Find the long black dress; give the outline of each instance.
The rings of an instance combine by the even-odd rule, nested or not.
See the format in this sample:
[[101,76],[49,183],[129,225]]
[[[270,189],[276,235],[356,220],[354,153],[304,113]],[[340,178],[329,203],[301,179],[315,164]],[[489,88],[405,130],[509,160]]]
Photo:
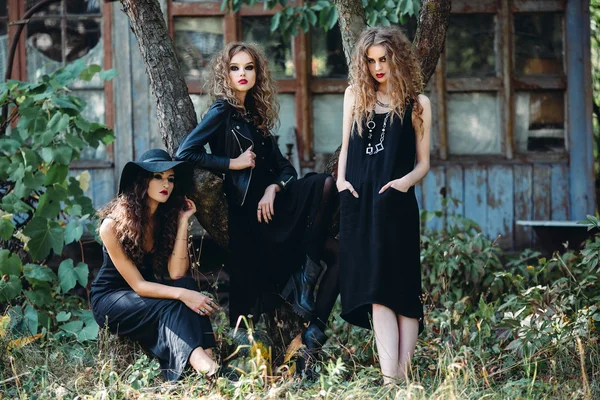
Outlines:
[[[165,379],[171,381],[179,380],[188,362],[192,351],[199,346],[205,349],[215,347],[216,343],[209,318],[197,314],[179,300],[163,299],[141,297],[130,287],[114,265],[105,247],[103,247],[103,264],[96,278],[92,284],[90,294],[92,310],[96,321],[101,328],[107,324],[111,333],[126,336],[138,342],[158,359]],[[143,265],[138,267],[145,280],[155,282],[152,266],[152,256],[149,252],[145,257]],[[194,290],[199,290],[195,281],[191,278],[183,278],[173,281],[173,286]]]
[[[367,129],[365,124],[362,137],[353,131],[349,143],[346,172],[346,178],[360,195],[356,199],[347,189],[340,193],[341,209],[339,242],[340,250],[342,317],[350,323],[366,328],[372,327],[369,316],[373,304],[381,304],[406,317],[419,319],[420,330],[423,329],[423,309],[421,299],[420,244],[419,210],[413,186],[405,194],[391,187],[382,194],[377,192],[390,181],[402,177],[414,169],[416,157],[416,141],[411,119],[412,107],[408,106],[402,121],[397,117],[387,124],[383,151],[373,155],[366,155],[367,139]],[[385,114],[375,114],[372,144],[379,143]]]
[[273,183],[274,175],[269,169],[267,158],[275,144],[271,138],[263,136],[261,132],[252,126],[252,139],[255,144],[253,150],[256,155],[255,166],[244,204],[240,206],[232,201],[228,202],[229,209],[228,220],[230,255],[228,265],[230,276],[230,323],[235,324],[239,316],[251,314],[257,317],[260,313],[269,311],[279,306],[282,300],[279,294],[292,273],[300,268],[306,257],[308,237],[311,233],[311,226],[322,195],[324,182],[329,174],[315,174],[290,182],[284,191],[277,192],[274,203],[274,217],[270,223],[259,223],[257,219],[257,206],[267,187]]

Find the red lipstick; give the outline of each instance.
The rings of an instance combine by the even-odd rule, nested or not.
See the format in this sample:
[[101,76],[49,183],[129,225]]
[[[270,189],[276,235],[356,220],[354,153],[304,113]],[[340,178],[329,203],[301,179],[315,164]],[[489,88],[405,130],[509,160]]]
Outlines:
[[383,73],[378,73],[380,74],[376,74],[377,79],[378,78],[381,78],[385,76],[385,74]]
[[161,192],[160,190],[160,194],[167,195],[170,193],[166,190],[162,190]]
[[238,83],[244,85],[242,84],[246,84],[249,82],[245,79],[240,79],[238,82]]

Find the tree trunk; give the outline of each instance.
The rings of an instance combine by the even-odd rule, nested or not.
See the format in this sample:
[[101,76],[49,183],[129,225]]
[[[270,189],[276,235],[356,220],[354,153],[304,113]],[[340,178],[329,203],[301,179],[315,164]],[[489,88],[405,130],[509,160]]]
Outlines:
[[339,15],[338,23],[340,28],[343,48],[347,64],[350,65],[354,46],[360,34],[364,29],[366,25],[366,17],[364,8],[362,4],[362,0],[333,0]]
[[[197,125],[197,119],[193,104],[189,95],[187,85],[181,70],[172,39],[169,35],[158,0],[120,0],[124,11],[129,18],[133,32],[137,39],[141,54],[144,60],[151,87],[157,101],[157,111],[159,130],[168,151],[173,154],[182,138]],[[196,215],[200,223],[220,246],[226,247],[228,242],[227,225],[227,205],[221,189],[223,181],[208,171],[199,171],[195,177],[196,186],[192,196],[198,211]]]

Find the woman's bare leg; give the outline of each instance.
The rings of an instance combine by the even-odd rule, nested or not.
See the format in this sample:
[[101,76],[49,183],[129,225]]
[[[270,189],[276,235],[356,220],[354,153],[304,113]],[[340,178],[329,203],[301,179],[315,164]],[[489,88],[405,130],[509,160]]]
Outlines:
[[399,326],[397,321],[397,317],[394,311],[387,307],[377,304],[372,304],[373,316],[373,326],[377,349],[378,354],[383,377],[384,384],[393,383],[399,376],[398,366],[399,362],[398,358],[399,352]]
[[215,373],[218,366],[212,357],[212,350],[210,349],[205,350],[201,347],[196,347],[190,356],[189,362],[196,371],[199,372],[207,373],[207,375],[211,375]]
[[417,319],[398,315],[397,318],[397,323],[399,335],[399,351],[398,355],[399,365],[399,378],[406,380],[408,380],[408,375],[410,368],[410,363],[411,359],[414,354],[418,335],[419,323]]

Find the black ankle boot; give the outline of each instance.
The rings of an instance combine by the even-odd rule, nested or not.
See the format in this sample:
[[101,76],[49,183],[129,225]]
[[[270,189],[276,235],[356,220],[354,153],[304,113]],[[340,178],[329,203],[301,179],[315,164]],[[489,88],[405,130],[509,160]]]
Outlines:
[[329,337],[317,326],[313,323],[306,329],[302,335],[302,341],[304,346],[299,350],[298,357],[296,361],[296,373],[300,374],[304,373],[308,379],[314,379],[318,377],[318,373],[314,369],[315,363],[317,359],[317,354]]
[[291,276],[281,295],[285,300],[289,300],[292,294],[294,297],[292,305],[295,312],[307,320],[311,320],[315,314],[314,293],[316,284],[323,270],[321,265],[316,263],[306,256],[306,260],[303,266]]

